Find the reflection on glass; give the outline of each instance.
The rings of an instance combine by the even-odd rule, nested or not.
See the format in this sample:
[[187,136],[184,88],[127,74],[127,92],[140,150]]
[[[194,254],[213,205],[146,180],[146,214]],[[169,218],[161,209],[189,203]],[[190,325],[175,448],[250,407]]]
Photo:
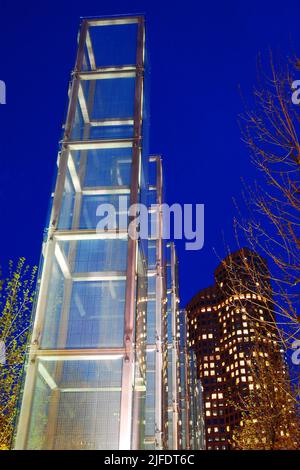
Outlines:
[[33,395],[33,401],[27,445],[27,449],[56,450],[67,449],[74,450],[118,449],[120,406],[122,359],[108,360],[92,360],[46,361],[39,359],[38,364],[38,373]]

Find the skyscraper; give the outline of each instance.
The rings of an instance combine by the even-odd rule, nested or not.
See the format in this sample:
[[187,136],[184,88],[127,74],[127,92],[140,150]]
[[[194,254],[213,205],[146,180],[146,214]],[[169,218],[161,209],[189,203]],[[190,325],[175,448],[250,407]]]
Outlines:
[[[178,360],[177,355],[169,374],[167,322],[177,322],[171,315],[177,315],[178,305],[173,303],[167,319],[166,285],[170,281],[178,303],[177,277],[166,277],[160,211],[162,195],[162,171],[160,157],[151,157],[149,163],[148,134],[147,56],[145,46],[145,25],[143,16],[116,17],[83,19],[80,31],[76,63],[69,91],[69,105],[57,162],[58,168],[50,215],[43,245],[34,323],[14,443],[15,449],[115,449],[166,448],[170,445],[168,436],[172,434],[172,447],[180,448],[180,438],[174,431],[181,422],[180,399],[175,399],[172,413],[167,406],[168,382],[172,381],[173,396],[179,397]],[[139,203],[150,204],[155,201],[156,228],[148,239],[131,236],[139,231],[135,214],[127,209]],[[107,225],[102,224],[110,208],[114,209],[114,220],[106,219]],[[179,355],[176,334],[173,342]]]
[[[203,385],[203,400],[205,411],[206,448],[218,450],[232,448],[231,441],[234,428],[241,423],[241,415],[232,402],[239,402],[239,397],[247,397],[255,385],[249,362],[257,352],[264,357],[267,362],[270,355],[278,357],[278,363],[282,365],[276,333],[272,329],[268,329],[268,322],[273,322],[274,319],[270,302],[270,292],[269,273],[265,260],[247,248],[243,248],[224,259],[215,271],[215,284],[199,292],[187,305],[187,313],[189,321],[190,344],[196,353],[197,361],[198,377]],[[251,266],[253,275],[249,275],[249,266]]]

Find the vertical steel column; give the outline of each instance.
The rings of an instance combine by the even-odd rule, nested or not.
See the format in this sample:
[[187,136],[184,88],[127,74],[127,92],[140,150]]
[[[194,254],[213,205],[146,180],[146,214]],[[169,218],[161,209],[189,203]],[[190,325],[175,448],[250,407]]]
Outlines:
[[189,392],[189,366],[190,368],[189,360],[188,341],[187,334],[188,328],[187,321],[187,315],[185,310],[182,310],[182,314],[184,326],[184,362],[185,384],[185,396],[184,396],[186,411],[185,421],[186,433],[186,449],[191,449],[190,428],[190,418],[189,420],[190,412],[190,402],[191,398]]
[[163,298],[162,311],[163,326],[162,331],[163,337],[164,339],[162,343],[163,377],[162,404],[162,414],[163,428],[162,441],[162,445],[163,449],[168,449],[168,392],[167,388],[168,384],[168,336],[167,338],[168,330],[167,301],[167,274],[166,261],[163,257],[163,263],[162,270],[163,274],[162,285],[162,294]]
[[156,426],[155,433],[156,449],[162,449],[162,442],[163,422],[162,418],[163,384],[162,378],[163,368],[162,345],[162,320],[163,284],[163,265],[162,258],[163,254],[162,249],[162,185],[162,163],[160,157],[156,156],[156,180],[157,202],[157,216],[156,265],[156,345],[155,376],[155,422]]
[[[124,332],[124,340],[125,354],[123,362],[121,402],[120,417],[119,449],[131,449],[132,424],[138,426],[138,423],[132,423],[132,413],[135,359],[134,342],[134,327],[136,304],[137,256],[138,244],[137,240],[128,237],[127,273],[125,307]],[[144,27],[144,21],[143,17],[139,17],[138,24],[137,56],[136,67],[135,101],[134,122],[134,136],[131,179],[130,204],[135,204],[139,202],[139,184],[141,143],[142,119],[142,102],[143,86],[144,64],[144,40],[145,36]]]
[[173,416],[173,449],[176,450],[178,449],[178,432],[179,416],[178,409],[179,405],[178,400],[178,351],[177,326],[177,289],[176,282],[177,284],[176,273],[176,256],[174,243],[170,243],[171,255],[171,271],[172,285],[171,289],[172,295],[172,358],[172,394]]

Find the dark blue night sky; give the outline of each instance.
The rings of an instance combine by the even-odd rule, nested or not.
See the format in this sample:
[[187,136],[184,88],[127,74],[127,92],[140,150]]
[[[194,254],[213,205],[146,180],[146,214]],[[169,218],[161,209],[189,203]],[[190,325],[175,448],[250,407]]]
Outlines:
[[7,263],[8,259],[24,256],[32,263],[38,263],[43,231],[53,179],[59,141],[66,108],[68,83],[75,59],[77,34],[80,16],[90,16],[131,13],[147,13],[147,38],[151,62],[151,131],[150,151],[163,155],[167,203],[205,203],[205,248],[197,252],[185,251],[183,242],[177,242],[180,265],[181,296],[183,305],[200,289],[212,283],[214,269],[219,262],[212,248],[224,256],[224,239],[235,249],[232,227],[232,219],[235,212],[232,197],[241,198],[241,176],[250,181],[255,179],[255,173],[249,161],[247,150],[241,141],[237,118],[243,109],[239,85],[246,100],[250,99],[251,91],[256,79],[256,58],[259,51],[267,55],[270,47],[284,56],[300,49],[300,2],[295,0],[276,1],[194,1],[176,2],[151,0],[147,1],[52,0],[19,2],[0,0],[0,79],[5,81],[7,86],[7,105],[0,105],[0,150],[1,264]]

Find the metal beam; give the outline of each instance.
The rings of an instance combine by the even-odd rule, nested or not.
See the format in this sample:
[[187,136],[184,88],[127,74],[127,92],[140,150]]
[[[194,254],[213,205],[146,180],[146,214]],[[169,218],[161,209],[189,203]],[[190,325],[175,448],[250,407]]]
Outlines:
[[55,232],[54,235],[55,240],[68,241],[88,240],[92,240],[121,239],[125,239],[129,236],[127,230],[114,230],[100,231],[84,229],[82,230],[72,230],[66,231],[60,230]]
[[90,123],[90,118],[86,101],[84,93],[81,82],[79,83],[78,96],[78,100],[80,105],[81,111],[85,125]]
[[124,348],[92,348],[90,349],[46,349],[40,350],[36,353],[38,358],[43,361],[49,361],[58,360],[62,361],[67,360],[91,360],[92,357],[95,360],[104,360],[108,357],[112,359],[112,360],[122,358],[124,354],[125,350]]
[[103,392],[107,393],[108,392],[119,392],[121,391],[121,387],[97,387],[93,388],[64,388],[60,389],[60,392],[63,393],[78,393],[95,392],[93,393]]
[[68,167],[69,171],[72,181],[74,188],[76,192],[81,192],[81,187],[80,180],[77,173],[73,158],[71,152],[69,152],[68,163]]
[[86,38],[86,42],[87,50],[91,67],[92,71],[96,69],[96,62],[93,49],[90,33],[88,28]]
[[134,125],[134,120],[132,119],[105,119],[101,120],[91,120],[90,123],[91,127],[99,127],[104,126],[102,127],[111,126],[117,126]]
[[108,79],[129,78],[135,78],[137,74],[135,70],[129,69],[117,69],[119,70],[108,72],[107,70],[103,71],[95,70],[97,71],[85,72],[81,72],[79,75],[80,80],[97,80]]
[[88,141],[90,140],[82,141],[64,141],[64,146],[71,150],[90,150],[101,149],[124,148],[133,148],[133,139],[122,139],[106,140],[98,140]]
[[[132,448],[135,449],[139,447],[139,420],[132,421],[132,415],[134,392],[134,371],[135,365],[134,342],[134,325],[136,309],[135,303],[136,291],[137,261],[137,254],[138,246],[137,241],[129,237],[128,244],[127,271],[127,277],[125,303],[124,336],[124,345],[126,352],[123,364],[122,383],[119,442],[119,449],[123,450]],[[143,76],[141,73],[137,75],[135,87],[134,136],[137,140],[133,148],[130,204],[137,204],[139,200],[140,160],[140,142],[142,127],[142,104],[143,82]],[[144,19],[139,17],[138,32],[137,61],[137,67],[143,68],[144,48],[144,41],[145,37],[144,26]]]
[[138,23],[141,19],[143,17],[135,16],[131,17],[125,17],[105,19],[86,19],[88,26],[108,26],[119,25],[134,24]]
[[38,367],[38,371],[45,381],[51,390],[55,390],[59,388],[58,387],[52,376],[49,373],[45,367],[41,362],[39,362]]
[[82,190],[82,194],[85,195],[109,195],[111,194],[116,195],[121,194],[119,195],[126,194],[130,194],[130,187],[121,185],[120,186],[108,187],[91,187],[85,188]]
[[73,273],[72,278],[74,282],[82,282],[103,281],[115,281],[126,280],[126,273],[118,272],[88,272],[84,273]]
[[71,279],[72,277],[70,270],[69,264],[67,259],[60,246],[57,242],[55,245],[55,256],[58,263],[63,274],[65,279]]

